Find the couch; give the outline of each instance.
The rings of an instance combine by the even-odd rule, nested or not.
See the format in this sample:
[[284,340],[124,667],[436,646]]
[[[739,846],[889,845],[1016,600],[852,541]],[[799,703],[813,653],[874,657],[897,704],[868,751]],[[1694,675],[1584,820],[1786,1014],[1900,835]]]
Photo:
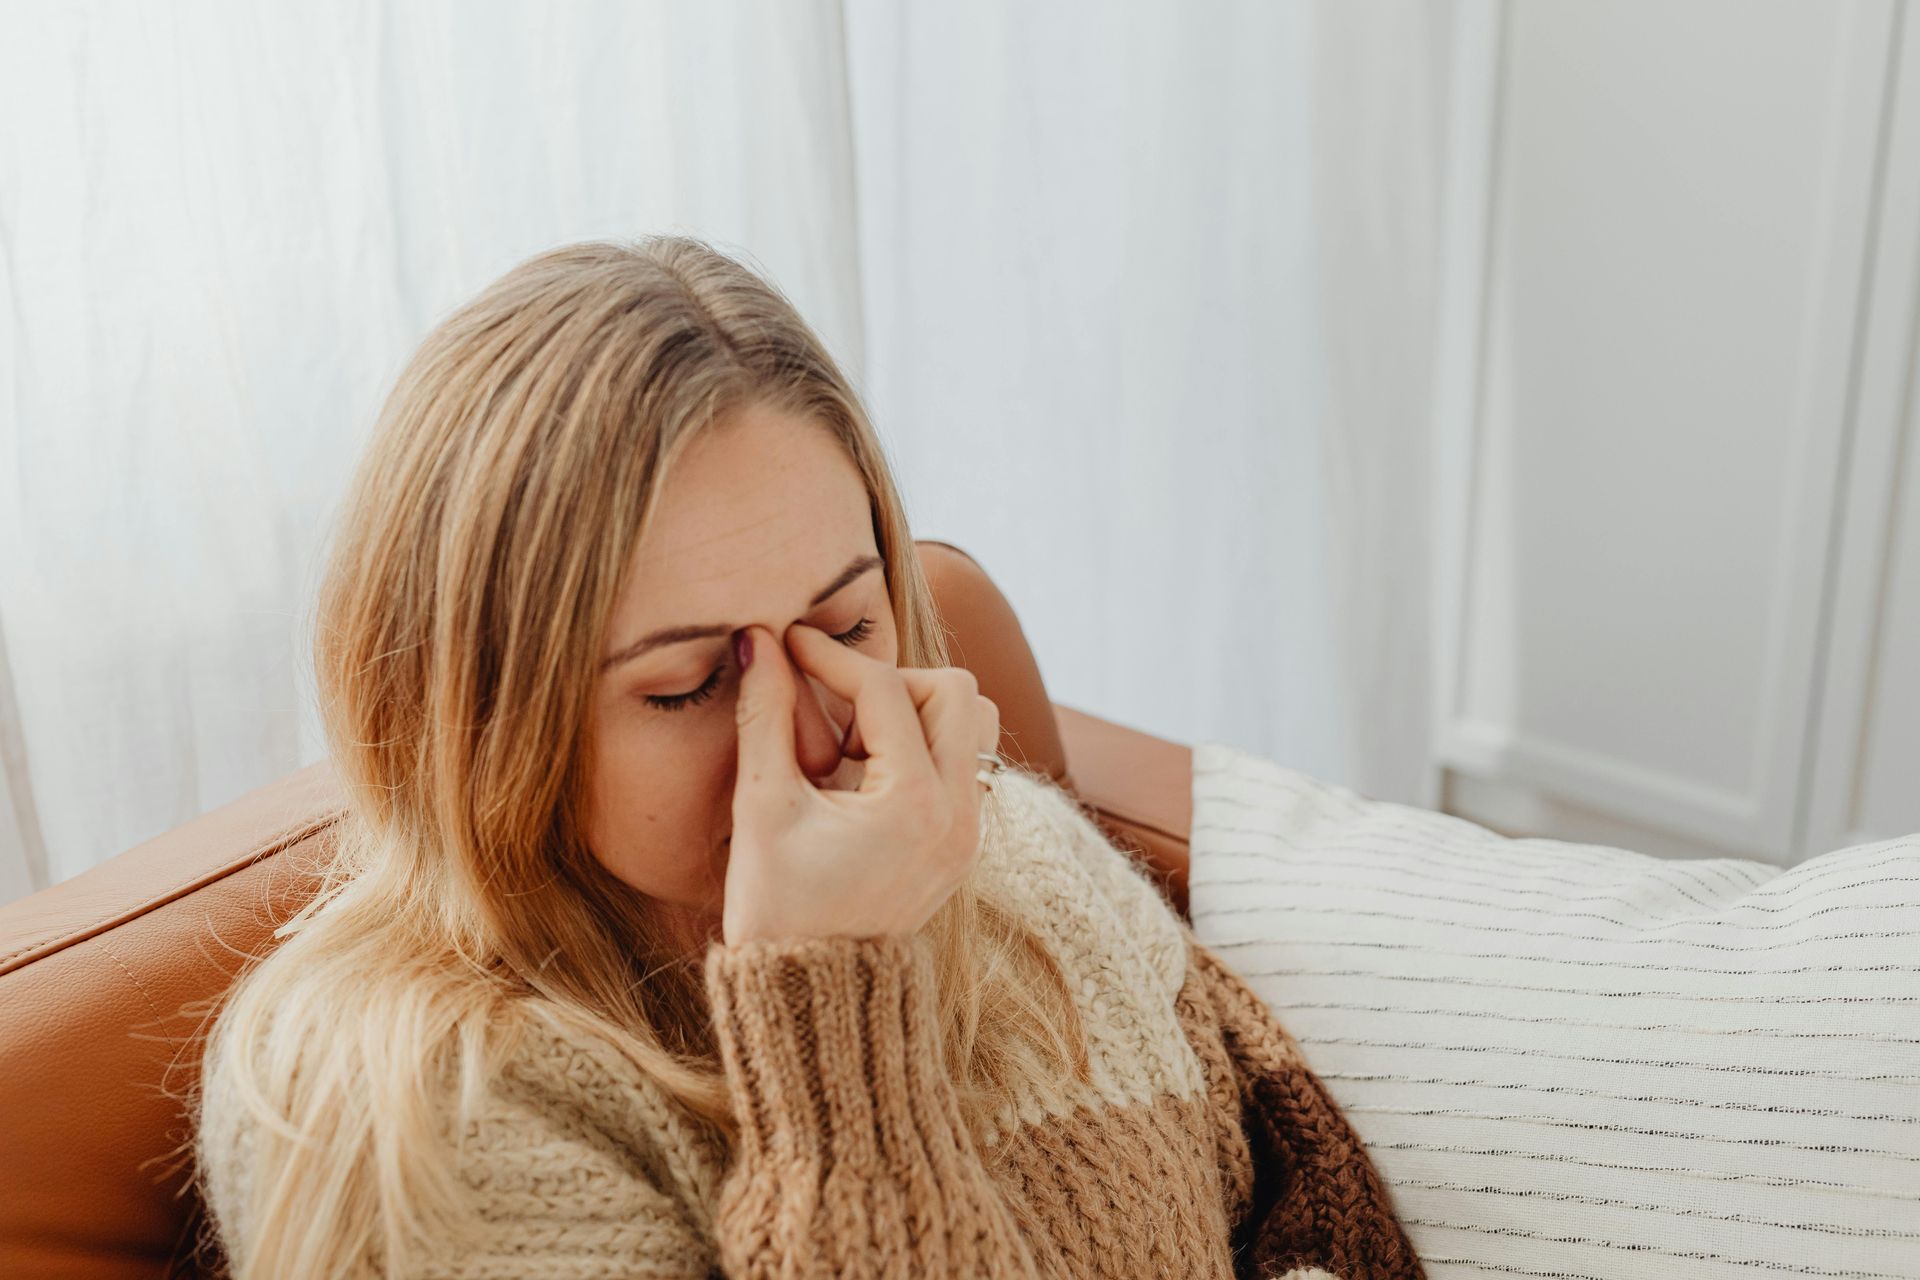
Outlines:
[[[0,1276],[36,1280],[146,1280],[218,1274],[218,1261],[195,1249],[205,1221],[191,1186],[191,1134],[182,1100],[193,1083],[206,1018],[246,960],[270,947],[273,928],[300,907],[317,885],[307,867],[341,813],[342,799],[324,761],[309,765],[39,893],[0,908]],[[925,539],[917,546],[949,635],[953,663],[968,667],[1001,712],[1005,756],[1045,772],[1091,805],[1116,844],[1134,853],[1178,909],[1186,911],[1187,836],[1191,818],[1191,750],[1052,701],[1012,608],[977,562],[951,544]]]

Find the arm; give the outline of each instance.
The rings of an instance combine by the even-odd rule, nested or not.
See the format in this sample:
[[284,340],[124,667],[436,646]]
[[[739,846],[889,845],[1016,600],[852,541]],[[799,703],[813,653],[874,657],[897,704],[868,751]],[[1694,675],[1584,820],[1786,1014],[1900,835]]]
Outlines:
[[1239,1115],[1247,1151],[1235,1163],[1251,1162],[1252,1182],[1236,1198],[1235,1254],[1246,1280],[1421,1280],[1426,1273],[1393,1213],[1390,1195],[1357,1135],[1302,1056],[1298,1045],[1255,992],[1187,929],[1188,978],[1181,995],[1181,1016],[1206,1068],[1219,1106]]
[[715,1222],[722,1263],[729,1276],[1037,1277],[1039,1272],[1010,1210],[973,1146],[942,1053],[929,944],[917,934],[868,938],[828,937],[711,946],[705,969],[717,1035],[742,1128],[738,1152],[720,1193]]
[[649,1134],[665,1120],[623,1059],[557,1033],[530,1036],[519,1069],[493,1081],[465,1171],[476,1197],[473,1230],[436,1262],[435,1277],[545,1273],[555,1266],[695,1280],[719,1272],[728,1277],[1001,1277],[1036,1280],[1040,1273],[1001,1191],[977,1155],[942,1055],[929,944],[919,934],[872,938],[830,937],[709,946],[704,968],[716,1032],[741,1131],[732,1161],[713,1165],[718,1187],[709,1234],[647,1140],[631,1145],[617,1136]]

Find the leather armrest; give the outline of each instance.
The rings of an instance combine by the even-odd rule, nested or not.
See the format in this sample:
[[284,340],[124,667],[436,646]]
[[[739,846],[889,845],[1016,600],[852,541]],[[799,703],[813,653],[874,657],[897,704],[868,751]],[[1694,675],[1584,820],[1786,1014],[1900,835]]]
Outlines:
[[1096,810],[1114,843],[1137,854],[1183,918],[1188,912],[1187,880],[1192,809],[1192,748],[1057,703],[1053,704],[1064,746],[1068,773],[1062,784]]

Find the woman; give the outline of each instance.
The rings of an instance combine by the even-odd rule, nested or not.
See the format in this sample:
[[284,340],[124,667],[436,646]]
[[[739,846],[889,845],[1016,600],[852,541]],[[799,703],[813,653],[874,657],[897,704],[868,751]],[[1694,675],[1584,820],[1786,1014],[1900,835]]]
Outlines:
[[566,1276],[1420,1276],[1367,1155],[1284,1031],[1058,786],[997,760],[998,711],[946,650],[883,451],[851,387],[786,299],[744,267],[693,239],[564,246],[523,263],[438,326],[402,373],[352,485],[320,594],[315,667],[333,762],[349,799],[321,891],[232,990],[208,1039],[195,1144],[212,1223],[235,1278]]

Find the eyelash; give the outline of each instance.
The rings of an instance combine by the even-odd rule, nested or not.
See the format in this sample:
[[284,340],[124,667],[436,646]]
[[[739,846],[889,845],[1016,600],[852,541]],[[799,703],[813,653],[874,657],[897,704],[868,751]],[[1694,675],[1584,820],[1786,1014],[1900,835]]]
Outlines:
[[[667,711],[677,711],[709,700],[717,691],[721,668],[716,668],[699,688],[682,695],[642,695],[648,704]],[[863,618],[846,632],[835,634],[833,638],[849,646],[859,644],[868,638],[873,625],[872,618]]]

